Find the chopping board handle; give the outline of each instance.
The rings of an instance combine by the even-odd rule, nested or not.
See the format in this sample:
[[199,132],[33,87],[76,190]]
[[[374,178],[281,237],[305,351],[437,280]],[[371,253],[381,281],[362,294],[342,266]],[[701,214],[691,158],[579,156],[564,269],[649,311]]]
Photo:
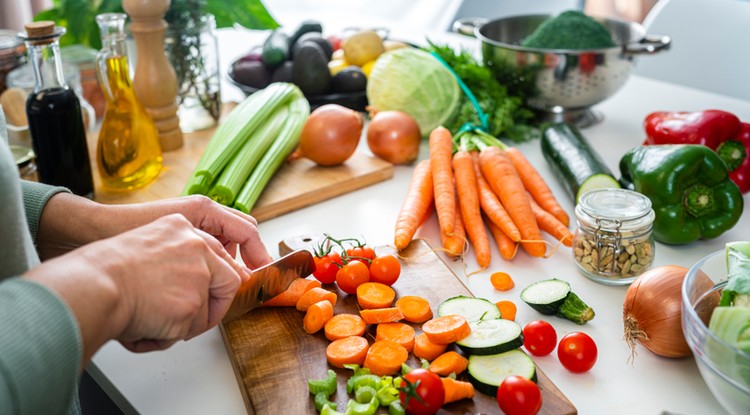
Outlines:
[[313,234],[309,235],[299,235],[283,239],[278,245],[279,255],[283,256],[297,250],[304,249],[313,252],[318,243],[326,237],[322,234]]

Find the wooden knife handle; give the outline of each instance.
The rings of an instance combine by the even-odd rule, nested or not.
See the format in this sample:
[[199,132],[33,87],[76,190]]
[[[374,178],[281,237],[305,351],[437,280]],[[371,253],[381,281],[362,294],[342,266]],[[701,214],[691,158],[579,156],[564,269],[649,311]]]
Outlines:
[[323,234],[313,234],[311,235],[299,235],[284,239],[278,243],[279,255],[284,256],[296,250],[304,249],[314,253],[315,247],[326,238]]

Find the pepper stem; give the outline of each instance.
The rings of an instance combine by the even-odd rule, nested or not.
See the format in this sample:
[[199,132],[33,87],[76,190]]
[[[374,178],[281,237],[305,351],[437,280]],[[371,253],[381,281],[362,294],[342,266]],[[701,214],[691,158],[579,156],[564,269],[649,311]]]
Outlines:
[[739,167],[747,156],[747,151],[740,141],[733,140],[723,141],[717,148],[716,152],[725,163],[727,166],[728,171],[732,171]]
[[685,190],[683,202],[688,212],[695,217],[700,217],[713,211],[714,209],[714,200],[713,189],[703,184],[696,184]]

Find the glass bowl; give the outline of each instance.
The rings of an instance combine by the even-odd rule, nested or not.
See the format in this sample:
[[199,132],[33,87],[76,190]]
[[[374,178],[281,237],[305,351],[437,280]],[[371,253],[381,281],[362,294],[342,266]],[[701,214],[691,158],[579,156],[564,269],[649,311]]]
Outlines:
[[750,355],[728,344],[713,334],[707,327],[714,308],[718,305],[722,290],[727,281],[725,250],[723,249],[706,256],[693,265],[688,272],[682,286],[682,328],[687,342],[692,351],[699,370],[709,389],[725,410],[732,414],[747,414],[750,407]]

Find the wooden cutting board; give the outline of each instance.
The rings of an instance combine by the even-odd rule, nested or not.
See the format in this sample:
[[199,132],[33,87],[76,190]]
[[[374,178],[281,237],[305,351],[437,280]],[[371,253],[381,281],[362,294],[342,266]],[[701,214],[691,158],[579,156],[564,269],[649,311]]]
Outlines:
[[[265,189],[251,214],[260,222],[349,192],[391,178],[394,172],[393,164],[361,152],[356,153],[342,165],[334,167],[321,167],[306,159],[298,159],[285,164],[274,176]],[[113,204],[136,203],[175,197],[180,195],[186,182],[200,158],[216,128],[184,134],[184,147],[163,154],[163,170],[155,181],[143,188],[131,191],[109,191],[102,188],[96,165],[96,144],[98,133],[91,134],[88,140],[95,183],[95,200],[102,203]]]
[[[349,396],[346,392],[346,382],[352,371],[329,367],[325,357],[325,349],[329,343],[322,332],[310,335],[302,330],[303,313],[291,307],[257,309],[240,318],[222,325],[222,332],[249,414],[315,414],[313,400],[307,389],[306,379],[325,377],[328,368],[335,369],[338,375],[338,391],[330,398],[344,409]],[[415,240],[402,253],[402,274],[394,285],[397,295],[421,295],[433,305],[433,313],[441,301],[457,295],[471,295],[467,289],[424,240]],[[578,413],[572,404],[539,368],[537,369],[538,384],[542,392],[543,404],[540,414],[553,415],[568,415]],[[496,399],[478,392],[474,399],[455,402],[444,406],[437,414],[500,414]],[[356,297],[347,295],[332,285],[326,287],[339,293],[335,313],[358,313]],[[292,249],[309,248],[311,239],[299,237],[283,241],[279,248],[282,255]],[[413,367],[419,367],[419,360],[412,355],[407,363]],[[392,248],[384,247],[376,249],[379,255],[393,252]],[[374,327],[369,327],[366,336],[374,339]],[[413,325],[419,334],[420,325]],[[381,408],[380,413],[388,413]],[[459,377],[465,380],[465,374]]]

